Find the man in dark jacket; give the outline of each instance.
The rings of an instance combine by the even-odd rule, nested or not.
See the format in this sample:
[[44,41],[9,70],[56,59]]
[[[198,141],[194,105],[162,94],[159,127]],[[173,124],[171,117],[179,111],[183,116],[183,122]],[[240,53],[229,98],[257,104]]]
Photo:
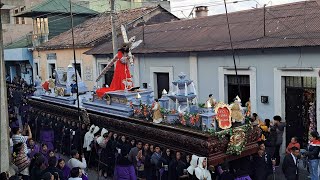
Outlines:
[[284,122],[281,122],[282,118],[278,115],[273,117],[274,123],[274,125],[276,129],[277,137],[275,149],[274,157],[276,160],[276,166],[279,166],[280,162],[280,148],[282,144],[283,138],[284,129],[286,125]]
[[142,145],[143,145],[142,141],[138,141],[138,144],[137,142],[136,147],[132,148],[129,152],[128,158],[130,162],[131,161],[133,163],[135,168],[137,167],[137,161],[136,156],[137,156],[139,151],[142,149]]
[[57,158],[55,157],[50,157],[48,160],[48,162],[49,166],[41,173],[44,174],[48,172],[52,174],[52,175],[57,174],[58,174],[61,179],[63,176],[63,172],[59,169],[56,167],[57,163]]
[[171,160],[170,164],[169,165],[168,179],[171,180],[176,180],[180,179],[181,176],[183,176],[183,170],[187,168],[185,163],[181,160],[181,154],[178,150],[176,153],[176,155],[175,159]]
[[265,147],[266,151],[266,152],[270,157],[274,156],[276,148],[277,137],[277,133],[276,128],[275,126],[270,126],[270,132],[266,133],[266,141],[264,142],[266,149]]
[[258,143],[259,147],[258,154],[254,155],[252,163],[253,175],[253,179],[258,180],[266,180],[271,173],[272,175],[272,167],[275,162],[273,162],[272,163],[271,158],[265,151],[265,147],[264,142],[260,142]]
[[282,170],[287,180],[298,180],[298,173],[299,175],[298,166],[298,157],[300,153],[299,149],[296,147],[292,147],[291,149],[291,153],[286,155],[283,161],[282,168]]

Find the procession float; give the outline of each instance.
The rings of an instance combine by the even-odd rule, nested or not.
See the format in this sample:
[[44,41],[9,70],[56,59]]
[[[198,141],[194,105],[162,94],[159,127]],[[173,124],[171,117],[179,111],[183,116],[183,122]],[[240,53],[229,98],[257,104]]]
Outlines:
[[[213,166],[224,162],[225,161],[230,161],[253,154],[257,151],[257,142],[261,133],[259,127],[252,125],[249,119],[251,115],[250,101],[245,103],[247,107],[242,107],[241,99],[237,96],[232,104],[227,104],[223,102],[218,102],[210,96],[208,100],[202,104],[198,103],[195,85],[192,80],[189,80],[183,72],[172,83],[170,90],[163,89],[161,99],[154,99],[152,88],[146,88],[134,87],[132,81],[129,69],[129,66],[133,64],[133,56],[130,51],[139,45],[141,41],[135,41],[135,37],[128,39],[122,26],[122,33],[124,37],[124,44],[119,50],[117,54],[97,78],[97,82],[116,62],[114,77],[109,88],[100,88],[89,92],[72,66],[69,66],[67,72],[55,72],[55,80],[49,80],[42,84],[43,88],[39,85],[35,94],[29,101],[35,112],[46,112],[55,117],[61,116],[65,119],[79,123],[94,124],[100,127],[103,127],[110,131],[150,143],[191,154],[195,154],[199,156],[208,157],[208,163]],[[74,87],[78,88],[78,98],[72,95],[75,92]],[[74,86],[74,77],[77,76],[77,86]],[[80,108],[76,107],[79,100]]]

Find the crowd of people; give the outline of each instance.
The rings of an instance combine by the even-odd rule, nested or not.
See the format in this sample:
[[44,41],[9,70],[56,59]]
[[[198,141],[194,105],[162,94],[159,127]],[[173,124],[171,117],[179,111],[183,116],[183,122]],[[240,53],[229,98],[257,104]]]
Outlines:
[[285,154],[282,163],[281,169],[284,175],[287,180],[298,180],[300,172],[299,171],[299,162],[302,162],[307,171],[311,180],[319,180],[320,178],[318,168],[319,170],[319,166],[320,138],[318,132],[313,130],[309,132],[309,142],[307,147],[302,148],[297,137],[290,137],[291,139],[284,152],[279,151],[281,146],[282,146],[283,136],[285,125],[280,116],[274,116],[272,121],[268,119],[261,121],[256,113],[253,114],[252,122],[259,126],[262,131],[261,141],[259,141],[259,149],[257,154],[253,158],[253,179],[262,180],[266,180],[270,175],[274,174],[275,168],[279,166],[281,158],[279,154]]
[[[248,179],[265,180],[275,172],[275,168],[280,165],[280,154],[287,153],[282,160],[282,170],[287,180],[296,180],[300,177],[298,165],[300,161],[307,162],[311,180],[319,180],[318,174],[320,143],[318,132],[311,132],[309,145],[307,149],[300,152],[300,145],[297,137],[293,137],[284,152],[279,151],[283,141],[283,136],[285,125],[280,116],[274,116],[272,120],[266,118],[263,122],[255,112],[252,116],[251,123],[260,127],[262,131],[261,139],[258,144],[258,153],[228,163],[224,163],[215,167],[207,165],[207,158],[172,150],[125,136],[94,125],[82,124],[72,121],[62,116],[50,114],[31,108],[28,104],[28,98],[34,91],[34,87],[28,84],[21,78],[14,78],[13,82],[8,82],[8,109],[10,122],[12,166],[15,172],[11,179],[36,180],[58,179],[63,180],[88,180],[87,168],[97,169],[99,176],[121,180],[133,180],[137,179],[154,180],[198,179],[239,180]],[[1,179],[9,179],[8,173],[1,173]]]
[[33,85],[28,85],[26,81],[22,78],[18,77],[15,77],[12,82],[8,81],[7,82],[7,90],[8,110],[10,127],[18,127],[19,125],[18,119],[17,117],[18,113],[21,117],[22,124],[25,124],[27,119],[28,113],[29,108],[30,110],[30,106],[28,104],[27,98],[33,95],[33,93],[35,89]]

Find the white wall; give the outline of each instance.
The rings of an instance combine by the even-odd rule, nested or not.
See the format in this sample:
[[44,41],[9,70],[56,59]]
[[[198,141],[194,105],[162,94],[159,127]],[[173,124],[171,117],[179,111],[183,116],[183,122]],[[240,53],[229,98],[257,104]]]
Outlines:
[[153,56],[143,55],[145,56],[138,55],[139,61],[139,71],[140,85],[142,88],[142,83],[146,83],[151,84],[150,78],[151,80],[150,72],[152,68],[160,68],[160,67],[164,68],[173,73],[173,79],[176,80],[181,72],[185,73],[187,76],[187,78],[190,78],[190,74],[189,55],[187,54],[169,54],[165,55],[157,55]]
[[[264,51],[260,50],[247,50],[238,52],[236,56],[236,62],[238,67],[254,67],[256,70],[257,111],[262,118],[271,118],[276,114],[274,106],[275,102],[274,88],[275,90],[274,73],[274,69],[281,67],[311,67],[315,68],[320,67],[320,48],[302,48],[301,51],[297,48],[291,48],[289,49],[265,49]],[[203,53],[198,55],[199,78],[198,76],[199,83],[200,101],[204,101],[207,97],[207,94],[211,93],[218,99],[219,95],[218,72],[219,67],[225,67],[223,66],[232,67],[233,65],[233,61],[232,56],[225,53],[214,54],[212,53]],[[260,96],[269,96],[269,104],[264,104],[260,102]],[[296,72],[298,76],[300,72]]]
[[[247,73],[252,73],[251,86],[255,84],[256,97],[256,111],[262,119],[271,118],[277,113],[275,110],[275,103],[279,103],[275,99],[275,94],[274,69],[284,67],[311,67],[316,68],[320,67],[320,48],[302,48],[301,50],[298,48],[285,48],[280,49],[248,50],[237,51],[236,58],[237,67],[251,67],[250,69],[255,71],[247,71]],[[198,86],[198,96],[199,102],[204,102],[207,98],[209,94],[213,94],[214,97],[219,100],[219,86],[222,89],[219,84],[219,68],[228,67],[233,67],[233,60],[231,54],[227,52],[216,52],[214,53],[198,53],[170,54],[172,53],[163,54],[135,55],[139,57],[139,78],[141,87],[143,82],[150,84],[150,69],[153,67],[172,67],[173,71],[173,79],[176,80],[180,72],[184,72],[190,79],[190,71],[192,77],[196,77]],[[261,103],[261,96],[269,96],[269,103],[265,104]],[[191,69],[196,68],[195,74]],[[295,73],[299,76],[299,70]]]

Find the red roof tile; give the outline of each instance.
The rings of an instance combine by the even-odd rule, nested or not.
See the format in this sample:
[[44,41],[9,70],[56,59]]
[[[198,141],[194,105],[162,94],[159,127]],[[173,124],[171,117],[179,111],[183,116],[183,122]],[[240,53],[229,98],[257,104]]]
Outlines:
[[[249,10],[231,13],[229,15],[232,40],[235,49],[275,48],[282,47],[316,46],[320,45],[320,6],[314,1],[307,1],[267,7],[265,15],[265,37],[264,34],[264,12],[263,8]],[[135,28],[129,32],[129,36],[135,35],[139,39],[144,39],[144,43],[132,52],[137,53],[181,52],[202,51],[228,50],[231,49],[228,32],[226,18],[225,14],[217,15],[188,20],[184,20],[173,22],[164,23]],[[90,50],[85,54],[107,54],[112,53],[112,46],[110,42],[107,42]]]

